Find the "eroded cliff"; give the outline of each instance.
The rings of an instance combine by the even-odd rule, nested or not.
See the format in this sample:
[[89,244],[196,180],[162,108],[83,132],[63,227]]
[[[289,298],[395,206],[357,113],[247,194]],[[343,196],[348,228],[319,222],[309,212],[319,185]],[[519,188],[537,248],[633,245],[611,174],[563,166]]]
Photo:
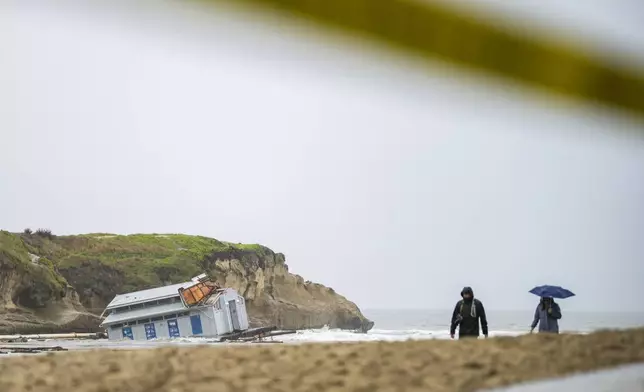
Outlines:
[[32,252],[44,251],[44,247],[34,246],[35,242],[42,241],[39,237],[24,240],[19,236],[0,230],[0,333],[27,333],[52,332],[61,329],[72,330],[80,328],[82,330],[89,328],[97,323],[98,318],[86,312],[74,288],[70,286],[62,275],[58,273],[50,259]]
[[206,272],[223,285],[235,288],[245,296],[252,325],[276,325],[283,328],[314,328],[326,325],[339,328],[369,330],[374,324],[363,316],[356,305],[331,289],[320,284],[305,281],[302,277],[289,273],[284,255],[261,245],[232,244],[205,237],[176,234],[166,235],[155,234],[122,236],[109,234],[97,234],[73,236],[54,236],[47,233],[30,233],[14,234],[0,231],[0,331],[7,333],[18,331],[44,332],[95,329],[99,321],[98,316],[115,294],[185,281],[202,272]]

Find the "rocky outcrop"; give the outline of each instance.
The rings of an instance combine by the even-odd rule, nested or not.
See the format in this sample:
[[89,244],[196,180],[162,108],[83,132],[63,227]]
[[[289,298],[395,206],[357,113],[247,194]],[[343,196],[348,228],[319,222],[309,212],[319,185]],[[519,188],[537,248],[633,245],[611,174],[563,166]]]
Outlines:
[[327,325],[331,327],[367,331],[374,325],[365,318],[356,305],[330,288],[305,280],[301,277],[290,273],[283,254],[274,252],[265,246],[224,243],[211,238],[181,235],[140,235],[120,236],[108,234],[58,237],[0,232],[0,333],[28,330],[32,332],[75,331],[97,330],[98,316],[116,294],[186,281],[202,272],[206,272],[224,286],[233,287],[245,296],[252,326],[275,325],[281,328],[315,328]]
[[369,330],[374,324],[364,318],[355,304],[328,287],[304,280],[301,276],[289,273],[283,254],[275,253],[264,247],[263,252],[242,251],[216,252],[207,256],[204,262],[205,269],[211,271],[221,285],[234,288],[245,295],[252,325],[275,325],[281,328],[319,328],[325,326],[359,330]]

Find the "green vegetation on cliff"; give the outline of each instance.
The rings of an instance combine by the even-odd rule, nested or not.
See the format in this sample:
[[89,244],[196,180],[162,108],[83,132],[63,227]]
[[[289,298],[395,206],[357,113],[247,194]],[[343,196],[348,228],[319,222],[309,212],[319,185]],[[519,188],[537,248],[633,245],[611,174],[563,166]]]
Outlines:
[[33,245],[34,241],[23,241],[21,237],[10,233],[6,231],[0,231],[0,270],[5,271],[13,271],[22,275],[29,276],[33,286],[37,287],[40,292],[48,292],[48,295],[60,295],[65,289],[68,284],[64,277],[57,273],[54,263],[47,257],[41,257]]
[[126,236],[105,234],[70,236],[46,236],[30,233],[13,234],[6,231],[0,231],[0,267],[6,271],[12,270],[29,277],[31,281],[56,293],[63,291],[68,284],[63,276],[65,271],[90,263],[110,269],[123,279],[120,288],[124,291],[136,290],[161,285],[168,282],[179,282],[186,281],[203,271],[208,257],[214,253],[235,255],[243,259],[250,253],[262,256],[273,252],[269,249],[260,245],[232,244],[205,237],[176,234],[168,235],[130,235]]
[[49,239],[21,233],[20,237],[14,235],[14,241],[18,242],[22,239],[27,248],[31,248],[32,252],[51,261],[53,268],[63,273],[88,264],[93,264],[95,268],[109,271],[120,276],[122,283],[119,291],[130,291],[185,281],[198,274],[213,267],[208,261],[215,254],[248,262],[252,259],[274,254],[269,248],[255,244],[235,244],[216,240],[212,238],[179,234],[140,234],[128,235],[94,234],[71,236],[56,236]]
[[206,237],[180,234],[149,234],[115,235],[107,233],[66,236],[55,236],[48,232],[43,233],[27,231],[18,235],[3,231],[0,236],[0,252],[1,261],[21,270],[26,274],[58,291],[69,283],[77,290],[86,306],[89,298],[96,300],[89,308],[95,312],[116,294],[185,281],[203,272],[217,272],[217,259],[235,259],[240,261],[245,268],[254,269],[265,266],[266,261],[284,264],[284,257],[263,246],[256,244],[234,244]]

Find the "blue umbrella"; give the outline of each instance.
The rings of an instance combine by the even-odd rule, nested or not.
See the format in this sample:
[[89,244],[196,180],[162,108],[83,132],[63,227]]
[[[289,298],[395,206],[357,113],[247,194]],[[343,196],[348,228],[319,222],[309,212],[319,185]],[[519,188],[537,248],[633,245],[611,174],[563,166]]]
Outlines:
[[576,295],[570,291],[559,286],[544,285],[535,287],[531,290],[529,292],[540,297],[550,297],[560,299],[564,299]]

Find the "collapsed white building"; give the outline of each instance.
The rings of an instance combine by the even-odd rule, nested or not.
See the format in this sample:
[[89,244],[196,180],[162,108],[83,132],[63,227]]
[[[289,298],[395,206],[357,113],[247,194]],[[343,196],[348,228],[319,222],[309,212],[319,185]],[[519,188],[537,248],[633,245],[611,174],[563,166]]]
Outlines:
[[203,273],[188,282],[118,295],[110,302],[103,313],[104,319],[101,324],[107,331],[108,339],[113,340],[123,339],[142,340],[161,338],[194,337],[220,337],[229,334],[248,330],[249,324],[244,298],[233,288],[221,288]]

